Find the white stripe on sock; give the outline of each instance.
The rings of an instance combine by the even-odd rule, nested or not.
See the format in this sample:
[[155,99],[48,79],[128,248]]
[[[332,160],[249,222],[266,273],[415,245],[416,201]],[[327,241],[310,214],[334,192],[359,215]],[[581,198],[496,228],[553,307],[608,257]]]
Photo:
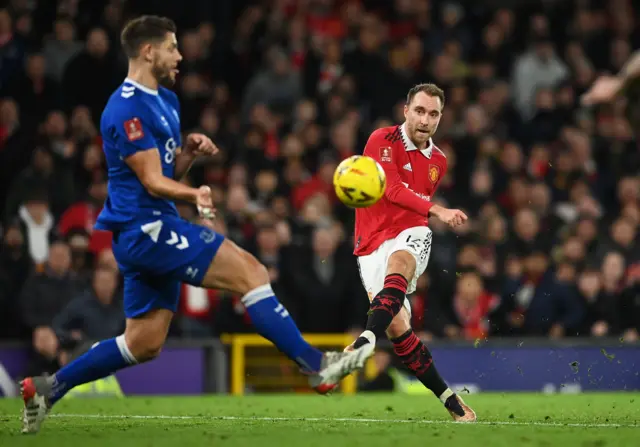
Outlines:
[[371,345],[372,344],[375,345],[376,343],[376,338],[375,334],[371,331],[370,330],[366,330],[358,337],[363,337],[367,339]]
[[445,403],[448,398],[454,394],[453,391],[449,388],[447,388],[442,394],[439,398],[443,404]]
[[124,334],[120,334],[122,335],[116,337],[116,343],[122,356],[128,363],[133,365],[138,363],[134,356],[133,356],[126,343]]
[[274,296],[272,288],[270,284],[266,284],[253,289],[243,296],[241,300],[245,307],[249,307],[261,301],[270,297]]

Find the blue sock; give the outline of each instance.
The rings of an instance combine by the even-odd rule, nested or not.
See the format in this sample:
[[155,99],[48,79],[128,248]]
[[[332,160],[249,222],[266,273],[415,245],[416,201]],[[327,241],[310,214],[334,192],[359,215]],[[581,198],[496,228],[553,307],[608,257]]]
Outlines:
[[269,340],[282,352],[304,369],[310,372],[320,371],[321,366],[322,352],[308,344],[304,339],[298,328],[286,309],[276,298],[270,285],[266,284],[251,291],[242,298],[242,302],[246,308],[254,326],[259,334]]
[[102,341],[95,345],[91,349],[62,368],[50,379],[53,385],[50,401],[52,405],[60,399],[69,391],[76,386],[106,377],[123,368],[133,365],[136,361],[126,345],[123,334],[118,337]]

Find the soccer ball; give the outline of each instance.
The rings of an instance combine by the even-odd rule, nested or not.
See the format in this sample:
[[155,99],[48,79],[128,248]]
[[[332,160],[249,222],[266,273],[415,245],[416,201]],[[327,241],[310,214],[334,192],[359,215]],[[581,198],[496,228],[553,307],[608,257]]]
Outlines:
[[370,206],[374,204],[383,196],[386,186],[386,176],[384,170],[377,161],[368,156],[354,155],[342,161],[337,167],[333,179],[334,187],[338,198],[347,206],[353,208],[362,208]]

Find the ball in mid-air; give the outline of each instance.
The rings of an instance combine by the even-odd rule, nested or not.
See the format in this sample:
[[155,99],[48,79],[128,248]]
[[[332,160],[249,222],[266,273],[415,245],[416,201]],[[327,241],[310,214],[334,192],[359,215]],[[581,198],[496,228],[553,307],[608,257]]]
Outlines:
[[344,204],[352,208],[361,208],[370,206],[374,204],[383,196],[386,186],[386,176],[384,170],[377,161],[370,157],[362,155],[354,155],[342,161],[338,166],[334,174],[333,181],[335,190],[338,197]]

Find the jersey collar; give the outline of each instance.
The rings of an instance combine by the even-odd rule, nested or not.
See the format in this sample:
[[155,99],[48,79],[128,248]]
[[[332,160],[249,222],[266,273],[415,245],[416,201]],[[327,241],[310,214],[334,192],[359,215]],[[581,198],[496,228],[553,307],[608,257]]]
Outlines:
[[145,86],[129,78],[125,78],[124,82],[132,85],[144,92],[153,95],[158,95],[158,90],[155,90]]
[[[412,151],[417,150],[416,145],[411,141],[406,132],[406,122],[400,126],[400,132],[403,142],[406,151]],[[429,159],[430,159],[433,151],[433,142],[430,137],[427,147],[419,151]]]

